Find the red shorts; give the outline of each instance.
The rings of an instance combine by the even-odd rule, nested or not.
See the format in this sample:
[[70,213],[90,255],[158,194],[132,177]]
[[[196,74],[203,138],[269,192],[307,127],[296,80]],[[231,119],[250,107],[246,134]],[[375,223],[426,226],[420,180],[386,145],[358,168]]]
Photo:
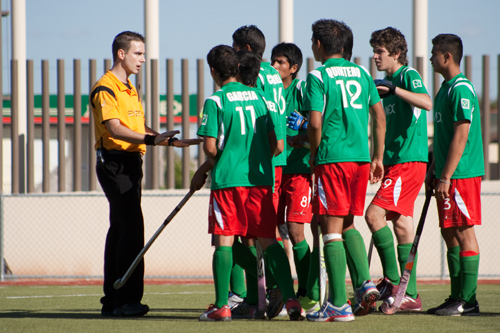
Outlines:
[[257,186],[255,187],[234,187],[215,190],[211,191],[209,207],[209,233],[227,236],[235,235],[247,237],[252,237],[275,238],[276,234],[276,212],[273,205],[272,196],[272,188],[267,186]]
[[481,200],[480,196],[481,190],[481,177],[473,177],[475,178],[456,179],[452,179],[449,192],[450,196],[445,200],[437,200],[438,211],[440,227],[445,228],[477,225],[481,225]]
[[315,177],[313,205],[313,213],[320,215],[342,216],[353,215],[362,216],[364,211],[365,198],[369,179],[370,167],[370,163],[364,162],[343,162],[341,163],[335,163],[318,165],[315,169]]
[[424,182],[426,173],[426,168],[427,164],[424,162],[409,162],[399,164],[384,166],[384,177],[382,183],[371,203],[388,211],[385,219],[391,220],[398,214],[405,216],[409,216],[413,217],[414,203]]
[[281,194],[278,209],[278,220],[280,224],[283,221],[302,223],[310,223],[312,216],[312,207],[310,203],[311,199],[311,176],[308,174],[284,174],[282,177],[281,189]]
[[[280,166],[276,166],[274,171],[275,173],[274,193],[273,194],[273,204],[276,212],[278,212],[281,193],[282,173],[282,167]],[[278,224],[283,224],[284,222],[285,221],[278,220]]]

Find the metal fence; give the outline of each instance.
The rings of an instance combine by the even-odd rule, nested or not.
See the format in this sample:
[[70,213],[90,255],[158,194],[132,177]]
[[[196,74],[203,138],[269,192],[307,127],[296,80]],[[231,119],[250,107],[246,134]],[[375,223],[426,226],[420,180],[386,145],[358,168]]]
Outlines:
[[[33,277],[46,278],[62,277],[97,278],[102,277],[104,245],[108,224],[108,203],[103,193],[88,193],[0,195],[0,257],[6,258],[1,271],[1,280]],[[211,262],[212,258],[211,237],[207,232],[208,190],[204,189],[194,195],[163,232],[145,255],[146,276],[152,278],[206,278],[212,276]],[[500,212],[500,197],[498,180],[482,183],[483,225],[476,228],[481,255],[479,278],[500,278],[500,266],[497,259],[497,236],[500,232],[500,225],[495,221]],[[434,200],[429,210],[420,242],[417,273],[419,278],[447,278],[446,250],[440,235],[436,206]],[[166,216],[172,211],[185,194],[187,190],[168,190],[164,191],[144,191],[142,204],[145,220],[145,236],[146,242],[161,225]],[[371,235],[362,217],[356,217],[355,223],[368,246]],[[376,254],[372,257],[371,272],[373,278],[382,277],[381,263]],[[415,204],[415,221],[419,217],[425,196],[421,193]],[[369,186],[366,203],[368,206],[376,191],[376,187]],[[306,237],[312,245],[311,232],[306,227]]]
[[[27,60],[27,110],[20,110],[17,90],[18,70],[19,64],[13,60],[11,64],[11,95],[4,97],[10,101],[10,109],[3,110],[0,103],[0,134],[2,141],[0,148],[0,191],[16,194],[21,193],[39,193],[77,191],[92,191],[98,189],[95,173],[94,135],[92,115],[88,106],[88,101],[82,101],[82,96],[90,91],[97,78],[97,61],[91,58],[88,63],[88,88],[82,88],[83,72],[80,59],[73,60],[72,73],[66,73],[63,59],[57,61],[57,83],[49,82],[49,62],[43,59],[39,78],[35,73],[33,61]],[[166,59],[166,71],[160,73],[157,60],[151,60],[148,64],[151,68],[151,83],[144,85],[142,72],[136,76],[136,85],[145,102],[146,119],[149,126],[156,130],[180,129],[183,139],[194,136],[200,120],[199,114],[207,92],[217,88],[213,86],[206,87],[204,59],[196,60],[196,93],[192,95],[189,82],[190,65],[187,59],[183,59],[180,65],[181,77],[174,80],[174,64],[172,59]],[[188,188],[192,171],[204,160],[202,149],[195,147],[179,150],[181,167],[175,168],[175,148],[149,147],[145,159],[145,189]],[[481,98],[482,125],[486,173],[484,179],[499,179],[500,170],[497,128],[500,121],[496,111],[490,109],[490,77],[494,76],[490,69],[490,57],[486,55],[481,59],[482,69],[482,91],[478,93]],[[41,82],[41,106],[38,115],[35,111],[34,82]],[[428,89],[432,97],[436,94],[442,80],[439,75],[433,73],[432,88]],[[463,62],[464,74],[470,78],[472,71],[472,58],[466,55]],[[70,95],[65,92],[65,77],[72,76],[73,89]],[[57,89],[56,106],[51,106],[50,87],[55,85]],[[181,82],[181,93],[178,103],[174,97],[174,83]],[[27,134],[19,133],[20,117],[26,118]],[[370,57],[368,67],[373,77],[380,75]],[[308,72],[316,66],[312,58],[308,58],[304,66]],[[413,66],[421,72],[424,59],[420,57]],[[160,79],[165,80],[166,92],[159,92]],[[103,69],[111,68],[111,59],[105,59]],[[174,114],[175,104],[182,110],[178,115]],[[354,62],[362,64],[361,58],[355,57]],[[500,65],[496,78],[500,81]],[[55,166],[51,161],[51,157],[55,157]],[[73,105],[67,108],[68,99]],[[159,103],[160,97],[164,98],[164,103]],[[4,173],[8,175],[9,180],[3,178]]]

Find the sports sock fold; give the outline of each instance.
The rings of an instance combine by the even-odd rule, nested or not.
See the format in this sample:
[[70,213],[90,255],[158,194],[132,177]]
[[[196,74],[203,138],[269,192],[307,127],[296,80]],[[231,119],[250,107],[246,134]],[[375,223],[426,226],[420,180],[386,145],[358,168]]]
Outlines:
[[389,279],[393,284],[399,284],[400,280],[400,268],[396,259],[396,255],[394,243],[394,239],[393,234],[390,228],[387,225],[382,228],[376,231],[372,235],[373,239],[373,243],[379,255],[381,262],[383,270],[383,275]]
[[309,271],[310,261],[310,254],[309,245],[305,239],[301,242],[296,244],[293,248],[293,253],[294,261],[296,269],[298,281],[298,288],[306,290],[307,288],[307,284]]
[[229,287],[232,265],[232,248],[228,246],[221,246],[216,248],[213,255],[213,260],[212,265],[214,280],[215,292],[216,298],[215,305],[217,308],[221,308],[225,305],[227,305],[228,299]]

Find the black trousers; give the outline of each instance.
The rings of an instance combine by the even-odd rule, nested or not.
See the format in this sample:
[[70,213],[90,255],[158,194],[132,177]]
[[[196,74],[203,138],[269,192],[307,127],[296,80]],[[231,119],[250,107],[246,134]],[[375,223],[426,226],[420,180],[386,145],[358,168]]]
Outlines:
[[129,279],[122,288],[115,290],[113,286],[114,282],[123,276],[144,245],[144,226],[141,203],[142,157],[140,153],[131,153],[114,151],[104,152],[105,163],[97,167],[98,179],[109,202],[110,224],[106,239],[104,259],[104,296],[101,300],[103,307],[111,310],[116,307],[141,301],[144,288],[144,260],[140,262]]

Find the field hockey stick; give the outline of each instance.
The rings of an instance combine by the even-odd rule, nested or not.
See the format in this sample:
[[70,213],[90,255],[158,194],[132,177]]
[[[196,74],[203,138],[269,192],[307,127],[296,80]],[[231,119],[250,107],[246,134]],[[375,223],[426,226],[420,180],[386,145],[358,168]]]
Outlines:
[[127,281],[130,277],[137,266],[153,243],[164,229],[181,209],[188,200],[190,199],[194,192],[190,190],[184,197],[181,201],[164,221],[160,227],[140,252],[130,266],[123,277],[115,281],[114,286],[113,284],[114,289],[118,289],[122,287]]
[[394,302],[384,309],[384,314],[393,314],[398,311],[401,305],[407,289],[408,284],[413,268],[416,254],[419,242],[422,232],[428,209],[432,195],[432,191],[428,190],[427,189],[425,201],[417,228],[415,236],[405,267],[404,271],[401,277],[398,291],[394,298]]
[[370,268],[372,254],[373,252],[374,242],[373,237],[372,235],[370,242],[367,256],[368,258],[368,264]]
[[263,250],[261,246],[258,241],[256,241],[257,263],[257,272],[258,294],[258,313],[263,314],[266,310],[266,288],[264,259]]

